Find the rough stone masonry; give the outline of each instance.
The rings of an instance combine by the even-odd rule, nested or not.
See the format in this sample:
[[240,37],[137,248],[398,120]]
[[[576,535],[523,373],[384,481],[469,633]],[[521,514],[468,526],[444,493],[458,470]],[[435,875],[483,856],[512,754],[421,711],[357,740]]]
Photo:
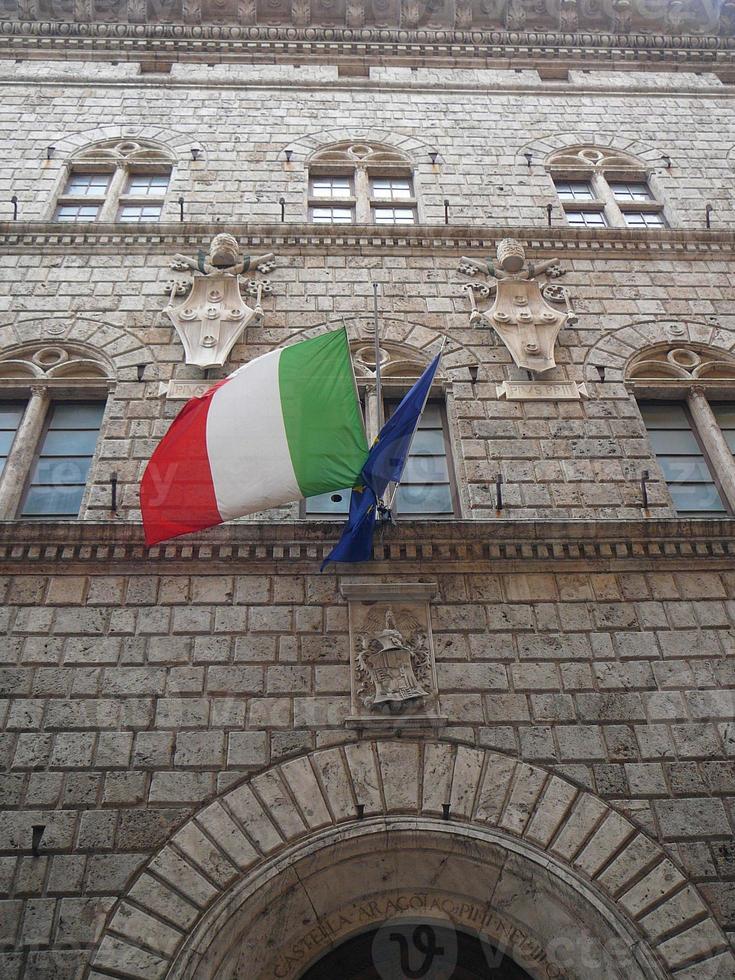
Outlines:
[[[687,404],[703,396],[696,437],[721,489],[730,485],[734,428],[718,422],[735,403],[733,47],[727,21],[678,31],[670,13],[635,37],[614,17],[579,25],[519,23],[517,6],[495,27],[459,1],[419,23],[407,5],[383,24],[371,5],[334,13],[289,11],[231,15],[188,4],[171,12],[35,3],[5,7],[0,34],[1,124],[0,401],[24,408],[37,436],[10,445],[0,485],[0,723],[0,940],[0,975],[31,979],[275,976],[240,924],[247,954],[236,968],[231,949],[194,963],[192,948],[223,940],[214,923],[266,866],[293,866],[327,832],[354,858],[360,817],[427,837],[445,822],[478,839],[477,874],[491,880],[488,834],[568,875],[642,951],[635,976],[723,980],[735,976],[735,529],[730,498],[716,514],[678,512],[638,403]],[[347,325],[368,418],[375,395],[369,359],[374,282],[378,283],[387,395],[398,397],[447,337],[439,386],[453,494],[451,515],[406,518],[377,536],[373,563],[318,572],[343,520],[293,505],[147,550],[139,524],[138,483],[152,451],[189,395],[277,345]],[[191,366],[167,315],[174,253],[194,254],[225,229],[251,254],[276,253],[261,322],[248,325],[220,370]],[[530,379],[487,321],[470,323],[469,289],[479,278],[460,269],[462,255],[485,263],[504,238],[518,239],[532,264],[555,258],[576,317],[559,331],[553,370]],[[411,589],[425,589],[437,709],[411,723],[400,713],[351,722],[359,692],[353,600],[398,602],[397,629],[410,652]],[[416,220],[409,224],[370,223],[315,223],[310,176],[326,173],[323,151],[350,144],[382,148],[411,180]],[[104,400],[104,414],[77,518],[19,518],[53,403]],[[123,221],[128,144],[167,162],[170,179],[156,220]],[[593,173],[604,225],[571,224],[572,204],[556,190],[588,172],[553,160],[586,147],[615,162]],[[104,220],[58,221],[71,174],[112,173]],[[524,964],[532,977],[553,959],[541,922],[498,885],[495,911],[544,956]],[[664,225],[630,226],[614,184],[645,181],[651,193],[641,211],[663,215]],[[570,385],[574,396],[507,397],[501,387],[531,383]],[[397,876],[396,895],[420,887]],[[594,976],[571,963],[565,976]]]

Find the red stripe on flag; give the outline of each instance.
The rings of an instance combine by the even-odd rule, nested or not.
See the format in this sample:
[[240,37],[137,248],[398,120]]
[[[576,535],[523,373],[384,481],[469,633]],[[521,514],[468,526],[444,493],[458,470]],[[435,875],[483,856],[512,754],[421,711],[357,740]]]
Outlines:
[[140,490],[140,499],[146,542],[148,546],[169,538],[222,523],[222,519],[217,507],[212,475],[207,450],[206,432],[207,418],[213,394],[228,379],[224,379],[203,395],[188,402],[173,422],[169,430],[153,453],[144,473]]

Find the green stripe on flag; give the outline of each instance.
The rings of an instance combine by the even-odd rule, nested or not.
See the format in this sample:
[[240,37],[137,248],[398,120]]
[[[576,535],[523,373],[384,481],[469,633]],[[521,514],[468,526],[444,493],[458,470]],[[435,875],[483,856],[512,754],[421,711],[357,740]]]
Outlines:
[[368,452],[362,419],[354,381],[346,330],[342,329],[284,348],[279,359],[279,387],[285,431],[292,463],[298,484],[304,497],[354,486],[357,481]]

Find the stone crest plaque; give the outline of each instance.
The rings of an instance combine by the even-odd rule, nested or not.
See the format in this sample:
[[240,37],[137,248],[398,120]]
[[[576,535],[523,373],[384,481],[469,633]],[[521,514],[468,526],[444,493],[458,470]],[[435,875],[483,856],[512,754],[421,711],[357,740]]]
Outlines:
[[429,603],[436,586],[425,583],[387,584],[344,584],[342,590],[349,604],[351,683],[351,714],[347,725],[362,728],[414,728],[444,724],[439,715],[439,703]]

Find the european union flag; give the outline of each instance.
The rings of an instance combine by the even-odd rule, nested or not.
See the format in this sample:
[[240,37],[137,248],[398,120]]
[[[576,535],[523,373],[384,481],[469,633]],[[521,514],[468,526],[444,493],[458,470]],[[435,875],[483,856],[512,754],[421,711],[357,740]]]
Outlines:
[[333,561],[354,562],[370,560],[372,556],[372,541],[378,504],[382,499],[388,484],[400,482],[413,437],[424,409],[441,356],[441,352],[434,359],[403,399],[391,417],[382,428],[371,448],[366,462],[361,472],[361,484],[353,489],[350,502],[349,518],[338,543],[323,562],[321,568]]

